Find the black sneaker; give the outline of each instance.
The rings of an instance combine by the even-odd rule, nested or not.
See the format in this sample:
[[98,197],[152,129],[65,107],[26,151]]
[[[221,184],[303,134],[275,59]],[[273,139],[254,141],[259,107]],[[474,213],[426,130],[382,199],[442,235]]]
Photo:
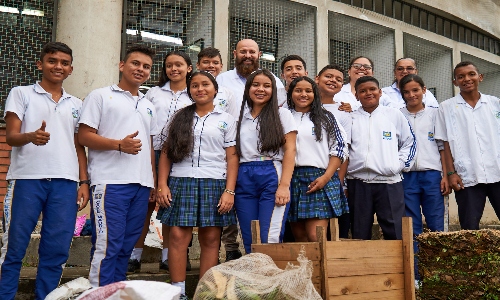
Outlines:
[[179,298],[179,300],[189,300],[189,299],[185,294],[181,294]]
[[141,262],[136,259],[129,259],[128,264],[128,268],[126,274],[131,275],[129,274],[139,273],[141,268]]
[[159,266],[159,272],[162,273],[168,273],[169,271],[168,260],[164,260],[166,261],[160,261]]
[[233,250],[235,251],[230,251],[226,252],[226,262],[233,260],[234,260],[238,259],[242,257],[242,253],[238,250]]

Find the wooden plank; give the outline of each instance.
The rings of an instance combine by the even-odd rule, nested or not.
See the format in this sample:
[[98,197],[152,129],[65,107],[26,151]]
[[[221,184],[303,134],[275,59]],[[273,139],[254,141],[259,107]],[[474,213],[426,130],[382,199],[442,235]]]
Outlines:
[[330,240],[333,241],[340,241],[339,235],[339,231],[338,218],[331,218],[330,221]]
[[[316,282],[320,283],[321,281],[322,274],[321,271],[321,265],[320,261],[317,261],[313,262],[313,267],[312,276],[311,278],[314,284]],[[289,261],[274,261],[277,267],[284,270],[289,262],[293,263],[294,265],[298,265],[298,263],[296,260],[295,262]]]
[[330,295],[346,295],[364,293],[376,292],[388,290],[397,290],[404,289],[404,274],[400,273],[396,274],[387,274],[375,275],[357,276],[330,278],[329,277],[328,282]]
[[251,225],[252,240],[252,244],[261,244],[260,229],[260,224],[258,220],[252,220]]
[[327,260],[327,271],[328,277],[356,276],[361,275],[391,274],[394,273],[403,273],[403,260],[401,256],[390,256],[379,258],[366,258],[344,259],[339,259]]
[[326,250],[327,234],[323,227],[317,225],[316,230],[317,237],[320,247],[321,259],[321,263],[320,267],[322,276],[321,281],[321,295],[323,299],[327,299],[329,292],[327,281],[328,276],[327,275],[327,263]]
[[393,240],[389,241],[385,240],[376,240],[354,241],[343,240],[336,242],[327,242],[326,253],[327,259],[341,259],[357,257],[374,258],[384,257],[389,254],[392,256],[398,256],[402,257],[403,253],[402,246],[402,241]]
[[395,300],[404,299],[404,290],[392,290],[390,291],[386,291],[366,293],[335,296],[330,296],[324,299],[335,300]]
[[305,242],[303,243],[290,243],[268,244],[252,244],[251,248],[252,252],[263,253],[268,255],[272,257],[276,261],[291,261],[296,262],[300,251],[303,245],[305,250],[305,255],[309,260],[314,261],[319,261],[321,258],[320,247],[319,243],[315,242]]
[[409,217],[404,217],[402,221],[402,227],[403,261],[404,276],[405,282],[404,286],[405,290],[405,300],[415,300],[415,286],[414,279],[415,281],[414,266],[414,259],[413,240],[413,236],[412,219]]

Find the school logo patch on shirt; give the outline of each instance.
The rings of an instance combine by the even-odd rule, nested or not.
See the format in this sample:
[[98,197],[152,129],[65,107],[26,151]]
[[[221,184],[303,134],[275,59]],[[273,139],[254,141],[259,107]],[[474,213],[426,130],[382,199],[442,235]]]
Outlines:
[[428,132],[428,140],[431,141],[435,141],[434,137],[434,133],[432,132]]
[[386,140],[392,140],[392,133],[389,131],[383,131],[383,139]]
[[222,108],[226,107],[227,105],[227,100],[225,99],[219,99],[219,101],[218,105]]
[[79,110],[78,110],[74,108],[72,108],[72,114],[73,118],[78,118],[79,116]]
[[153,117],[153,114],[151,109],[149,108],[147,108],[147,114],[151,117]]
[[312,130],[312,134],[314,137],[315,133],[315,128],[313,125]]
[[497,111],[495,115],[496,118],[499,119],[500,119],[500,111]]
[[218,124],[218,128],[226,130],[224,129],[227,129],[228,124],[224,121],[219,121]]

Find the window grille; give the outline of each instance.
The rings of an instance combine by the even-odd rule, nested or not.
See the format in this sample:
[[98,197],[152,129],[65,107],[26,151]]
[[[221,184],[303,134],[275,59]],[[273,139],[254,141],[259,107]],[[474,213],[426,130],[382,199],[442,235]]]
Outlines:
[[156,55],[151,73],[151,79],[144,83],[146,87],[156,86],[160,74],[164,58],[168,52],[175,50],[185,51],[190,57],[195,68],[198,53],[204,48],[213,45],[213,23],[214,17],[213,0],[174,0],[162,1],[126,0],[124,4],[124,23],[122,45],[122,53],[133,44],[144,44],[156,50]]
[[449,98],[453,97],[454,93],[452,81],[452,74],[451,70],[453,69],[452,62],[452,49],[429,41],[409,34],[404,33],[404,56],[406,57],[413,58],[416,62],[419,76],[421,76],[427,88],[429,88],[439,102],[441,102]]
[[306,62],[309,75],[313,76],[316,71],[315,38],[316,34],[315,21],[317,8],[291,1],[283,0],[266,1],[262,0],[231,0],[229,14],[230,41],[229,45],[228,69],[234,68],[233,50],[239,40],[249,38],[257,42],[263,55],[260,59],[260,68],[267,68],[280,78],[280,65],[283,58],[293,54],[300,55]]
[[[343,67],[347,71],[351,59],[357,56],[366,56],[373,60],[374,64],[374,75],[379,81],[382,86],[387,86],[392,83],[393,75],[392,69],[395,59],[394,31],[392,29],[355,18],[332,12],[329,12],[329,44],[330,62],[335,63]],[[345,73],[345,81],[348,82],[347,75]]]
[[10,1],[0,1],[0,103],[0,118],[3,119],[4,108],[6,99],[10,90],[16,86],[33,84],[36,81],[41,79],[40,74],[36,67],[36,62],[39,58],[40,53],[44,44],[53,40],[53,33],[55,9],[55,1],[43,1],[39,0],[25,1]]

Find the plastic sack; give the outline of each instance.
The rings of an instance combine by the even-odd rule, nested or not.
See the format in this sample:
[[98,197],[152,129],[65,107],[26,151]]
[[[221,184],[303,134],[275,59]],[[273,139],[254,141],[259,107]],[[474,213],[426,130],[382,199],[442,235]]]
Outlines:
[[110,284],[102,287],[94,288],[85,292],[76,299],[79,300],[105,300],[103,299],[112,300],[155,300],[159,299],[166,300],[178,300],[181,293],[180,287],[176,287],[164,282],[136,280],[134,281],[123,281]]
[[80,278],[75,279],[60,286],[56,289],[46,296],[45,300],[61,300],[74,299],[83,292],[92,288],[88,279],[82,277],[78,277]]
[[163,249],[163,245],[162,226],[161,222],[157,218],[157,211],[153,211],[152,215],[150,219],[149,231],[147,235],[144,243],[146,246],[161,249]]
[[79,216],[76,218],[76,222],[74,232],[74,236],[80,236],[80,234],[86,222],[86,214]]
[[246,255],[239,259],[222,264],[209,269],[201,279],[198,284],[194,298],[198,300],[211,299],[225,299],[229,300],[246,299],[279,299],[302,300],[306,299],[311,300],[322,300],[321,296],[317,292],[311,280],[312,272],[312,262],[305,257],[305,251],[301,250],[297,259],[299,266],[295,266],[289,263],[284,271],[277,267],[270,256],[260,253],[253,253]]

